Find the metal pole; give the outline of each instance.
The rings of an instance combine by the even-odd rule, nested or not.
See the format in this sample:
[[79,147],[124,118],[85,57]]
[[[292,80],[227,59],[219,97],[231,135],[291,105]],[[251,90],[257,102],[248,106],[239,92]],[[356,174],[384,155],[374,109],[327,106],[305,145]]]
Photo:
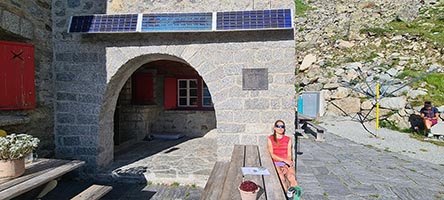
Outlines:
[[376,126],[375,128],[376,132],[375,130],[376,137],[378,137],[379,123],[379,110],[380,102],[379,104],[380,96],[380,84],[379,80],[376,84],[376,122],[375,126]]
[[294,150],[294,154],[295,160],[294,158],[295,168],[295,172],[297,169],[297,156],[303,154],[303,152],[298,152],[300,151],[299,146],[300,141],[298,140],[298,136],[302,136],[297,130],[301,128],[299,126],[298,111],[295,111],[295,123],[294,121],[295,127],[295,131],[294,135],[295,139]]

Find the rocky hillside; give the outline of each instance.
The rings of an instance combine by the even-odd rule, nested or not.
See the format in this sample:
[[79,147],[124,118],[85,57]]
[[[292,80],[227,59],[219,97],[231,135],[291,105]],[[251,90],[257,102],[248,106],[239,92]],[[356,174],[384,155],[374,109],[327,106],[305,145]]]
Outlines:
[[358,112],[367,113],[372,107],[375,102],[376,83],[380,83],[382,96],[380,100],[382,118],[389,122],[393,122],[400,128],[409,128],[409,117],[420,108],[423,100],[427,99],[432,101],[440,110],[444,110],[444,97],[441,89],[444,89],[444,0],[340,0],[336,1],[322,0],[296,0],[296,35],[298,64],[297,69],[297,86],[299,91],[321,91],[326,101],[326,115],[354,115]]

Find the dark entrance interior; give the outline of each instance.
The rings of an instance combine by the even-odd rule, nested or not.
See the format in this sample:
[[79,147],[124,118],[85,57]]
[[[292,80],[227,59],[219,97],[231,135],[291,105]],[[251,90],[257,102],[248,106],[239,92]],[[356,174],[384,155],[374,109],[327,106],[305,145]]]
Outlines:
[[177,139],[184,136],[191,137],[200,137],[216,127],[216,122],[214,110],[209,89],[203,79],[194,68],[185,63],[167,60],[159,60],[144,64],[136,70],[126,82],[119,94],[114,116],[114,138],[115,152],[119,151],[136,143],[145,140],[150,140],[153,136],[173,139]]

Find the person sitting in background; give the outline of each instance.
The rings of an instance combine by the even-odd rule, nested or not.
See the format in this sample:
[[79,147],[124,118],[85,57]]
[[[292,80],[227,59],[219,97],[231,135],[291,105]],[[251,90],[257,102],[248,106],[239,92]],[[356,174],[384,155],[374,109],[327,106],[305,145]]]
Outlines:
[[[268,137],[267,148],[276,167],[279,177],[284,188],[287,193],[288,187],[295,187],[298,185],[296,180],[295,169],[294,163],[292,157],[292,143],[290,137],[285,135],[285,124],[282,120],[278,120],[274,123],[273,134]],[[287,186],[287,180],[291,184]]]
[[424,129],[427,135],[427,137],[432,137],[433,135],[431,132],[431,127],[436,124],[437,124],[439,115],[439,112],[437,108],[432,106],[432,104],[429,100],[424,103],[424,107],[420,110],[420,115],[423,120],[424,125]]

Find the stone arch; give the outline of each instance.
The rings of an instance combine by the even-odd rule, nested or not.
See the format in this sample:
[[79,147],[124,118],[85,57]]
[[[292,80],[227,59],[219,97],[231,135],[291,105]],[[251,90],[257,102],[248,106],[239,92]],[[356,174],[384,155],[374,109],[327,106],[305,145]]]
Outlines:
[[[114,148],[113,134],[114,134],[113,126],[114,120],[113,118],[119,94],[126,81],[130,78],[132,74],[144,64],[161,60],[166,60],[173,61],[185,64],[189,66],[198,72],[198,74],[202,76],[200,72],[191,64],[180,57],[168,54],[152,53],[153,54],[136,55],[132,58],[128,58],[128,60],[119,67],[115,67],[117,62],[113,62],[115,66],[107,66],[107,77],[108,77],[106,90],[104,94],[103,101],[100,110],[98,136],[98,140],[97,164],[102,167],[107,165],[112,162],[113,158]],[[208,86],[210,90],[210,86]]]

